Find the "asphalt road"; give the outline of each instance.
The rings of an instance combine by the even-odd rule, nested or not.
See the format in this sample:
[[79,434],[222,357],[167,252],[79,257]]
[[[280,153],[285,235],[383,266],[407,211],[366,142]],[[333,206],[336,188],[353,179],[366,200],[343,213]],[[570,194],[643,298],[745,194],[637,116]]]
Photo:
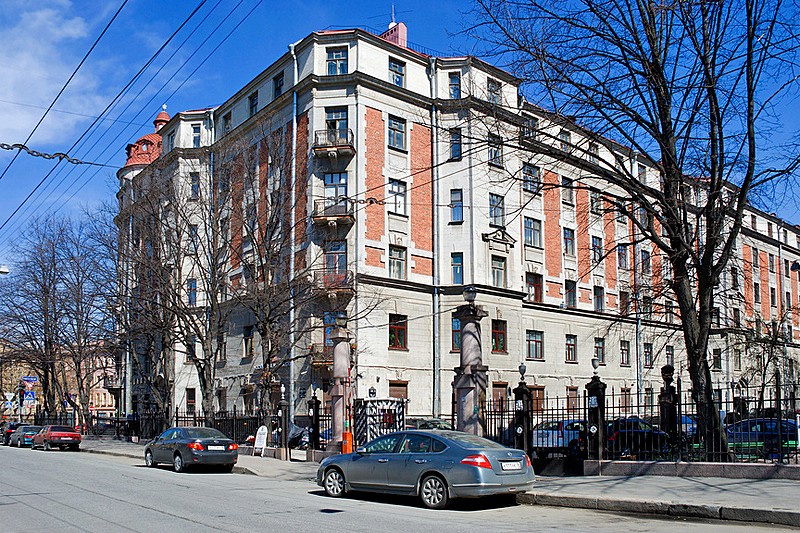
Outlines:
[[433,511],[422,508],[416,499],[362,495],[339,499],[328,498],[312,481],[281,481],[248,475],[207,472],[176,474],[165,468],[148,469],[136,460],[94,454],[56,451],[50,452],[0,447],[0,531],[29,533],[90,531],[95,532],[135,531],[140,532],[167,531],[171,533],[212,531],[343,532],[388,532],[509,531],[654,532],[739,531],[781,531],[789,528],[711,521],[632,516],[587,510],[517,505],[508,499],[466,500],[445,511]]

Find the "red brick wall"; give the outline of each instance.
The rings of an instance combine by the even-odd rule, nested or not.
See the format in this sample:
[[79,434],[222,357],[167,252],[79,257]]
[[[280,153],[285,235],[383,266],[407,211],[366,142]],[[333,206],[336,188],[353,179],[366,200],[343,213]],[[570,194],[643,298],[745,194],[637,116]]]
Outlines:
[[231,164],[230,178],[231,196],[232,205],[230,221],[231,243],[231,266],[235,268],[239,267],[241,263],[243,212],[242,214],[243,190],[242,161],[241,157],[236,157]]
[[743,290],[745,306],[744,311],[744,317],[752,318],[754,314],[754,304],[752,266],[751,257],[752,259],[752,249],[749,245],[744,244],[742,249],[743,265]]
[[759,270],[761,289],[761,302],[762,316],[766,322],[770,316],[770,308],[769,277],[767,259],[767,252],[759,251]]
[[[576,230],[575,243],[578,262],[578,274],[580,283],[590,283],[593,267],[591,259],[591,238],[588,232],[588,220],[589,212],[588,191],[584,188],[575,188]],[[579,302],[589,302],[590,298],[585,300],[581,292]]]
[[372,247],[366,246],[366,265],[374,267],[382,268],[384,265],[381,259],[381,256],[384,252],[384,250]]
[[[604,243],[607,253],[605,260],[605,282],[607,290],[615,290],[617,285],[617,262],[615,232],[615,218],[613,212],[604,212],[603,216],[604,236]],[[612,298],[607,294],[609,308],[615,308],[616,304],[612,302]]]
[[[385,182],[383,174],[385,147],[385,127],[381,111],[367,106],[365,123],[366,127],[365,143],[366,147],[365,153],[366,169],[366,196],[385,199]],[[384,218],[385,206],[377,204],[371,205],[367,204],[365,208],[366,238],[378,241],[385,235]]]
[[433,264],[432,260],[429,258],[416,255],[412,254],[411,257],[415,262],[414,271],[415,273],[419,274],[432,276]]
[[[550,171],[545,171],[543,178],[543,202],[546,218],[544,226],[545,264],[546,271],[549,276],[558,277],[562,276],[562,230],[560,224],[560,217],[561,201],[558,175]],[[552,289],[549,282],[547,296],[560,297],[561,288],[558,284],[556,294],[551,293]]]
[[[432,169],[431,129],[415,122],[410,135],[410,168],[413,178],[413,188],[410,192],[411,238],[417,250],[433,251],[433,194]],[[417,256],[414,270],[416,274],[432,275],[432,260]]]
[[[297,117],[296,156],[296,172],[295,195],[296,200],[295,209],[295,243],[297,252],[295,256],[295,272],[305,269],[306,257],[306,252],[301,248],[307,239],[308,223],[308,190],[310,177],[308,166],[309,142],[309,120],[308,111]],[[288,129],[291,131],[291,122]]]

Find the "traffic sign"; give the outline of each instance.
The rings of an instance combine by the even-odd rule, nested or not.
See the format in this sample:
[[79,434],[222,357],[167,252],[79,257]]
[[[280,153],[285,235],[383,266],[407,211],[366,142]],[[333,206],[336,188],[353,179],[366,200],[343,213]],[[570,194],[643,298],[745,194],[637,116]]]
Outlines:
[[38,377],[36,376],[23,376],[21,381],[28,383],[38,383]]
[[5,405],[4,403],[5,409],[13,409],[13,405],[14,405],[12,401],[5,401]]
[[35,391],[25,391],[24,393],[23,404],[25,407],[31,407],[35,406],[36,402],[35,397]]

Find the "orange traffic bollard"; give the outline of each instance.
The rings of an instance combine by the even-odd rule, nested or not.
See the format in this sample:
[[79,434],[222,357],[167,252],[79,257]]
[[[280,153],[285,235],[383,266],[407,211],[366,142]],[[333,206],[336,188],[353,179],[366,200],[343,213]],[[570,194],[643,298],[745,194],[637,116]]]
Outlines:
[[353,437],[352,432],[346,431],[342,433],[342,454],[353,453]]

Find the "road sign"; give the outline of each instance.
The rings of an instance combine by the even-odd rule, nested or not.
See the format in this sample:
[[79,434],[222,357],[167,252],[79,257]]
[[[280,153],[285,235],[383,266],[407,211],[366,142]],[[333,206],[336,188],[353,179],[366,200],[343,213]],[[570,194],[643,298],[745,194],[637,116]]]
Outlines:
[[5,409],[13,409],[13,405],[14,405],[12,401],[5,401],[4,405]]
[[28,391],[33,390],[33,388],[35,384],[32,382],[25,382],[25,386]]
[[23,404],[25,407],[31,407],[35,406],[36,402],[35,397],[35,391],[25,391],[24,393]]
[[26,383],[38,383],[38,377],[36,376],[22,376],[22,381]]

